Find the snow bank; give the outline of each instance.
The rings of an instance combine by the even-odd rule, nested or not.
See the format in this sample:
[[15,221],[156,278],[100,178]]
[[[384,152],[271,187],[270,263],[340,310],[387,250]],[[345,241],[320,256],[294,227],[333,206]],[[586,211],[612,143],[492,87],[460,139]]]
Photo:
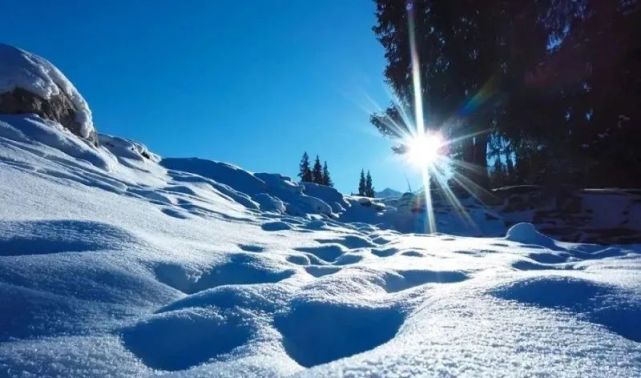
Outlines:
[[45,120],[35,115],[8,115],[0,114],[0,137],[20,143],[25,147],[34,148],[50,147],[53,154],[65,154],[105,170],[109,170],[113,167],[115,158],[105,151],[88,144],[82,139],[75,136],[58,123],[54,121]]
[[55,97],[63,96],[72,102],[75,113],[75,121],[77,122],[79,135],[84,138],[91,138],[95,133],[91,112],[87,103],[74,86],[57,68],[44,58],[20,49],[0,43],[0,94],[11,92],[19,88],[36,95],[45,100],[50,100]]
[[304,187],[299,184],[292,182],[290,178],[277,174],[258,173],[254,174],[230,164],[195,158],[166,158],[159,163],[168,169],[193,173],[211,179],[251,198],[251,200],[259,204],[261,210],[285,213],[292,215],[303,216],[310,214],[332,215],[332,207],[320,199],[303,193]]
[[333,212],[337,214],[343,213],[350,205],[346,200],[344,196],[334,188],[326,186],[313,183],[301,183],[305,186],[303,190],[306,195],[320,199],[327,204],[331,206]]

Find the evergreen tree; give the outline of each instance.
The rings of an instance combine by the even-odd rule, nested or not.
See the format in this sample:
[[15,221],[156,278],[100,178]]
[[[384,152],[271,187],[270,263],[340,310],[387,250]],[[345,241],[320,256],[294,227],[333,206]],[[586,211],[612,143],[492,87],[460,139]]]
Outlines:
[[372,182],[372,178],[370,172],[368,171],[366,176],[365,185],[365,196],[373,198],[374,196],[375,198],[375,193],[374,188]]
[[366,190],[366,181],[365,176],[363,168],[360,173],[360,178],[358,188],[358,195],[361,196],[365,196]]
[[[512,45],[509,34],[504,34],[505,24],[515,19],[504,10],[512,3],[498,0],[483,2],[468,0],[434,1],[430,0],[397,1],[390,0],[376,0],[378,24],[373,29],[386,51],[387,64],[385,75],[404,108],[400,113],[396,106],[389,107],[383,114],[374,114],[371,119],[373,124],[386,135],[402,134],[412,130],[414,126],[405,122],[401,112],[411,115],[415,114],[414,103],[416,96],[430,115],[429,125],[442,131],[451,138],[477,133],[474,138],[462,138],[458,144],[461,151],[460,160],[479,166],[477,180],[484,184],[487,179],[487,150],[488,134],[484,132],[494,125],[497,112],[494,111],[497,87],[511,66],[508,54]],[[422,86],[419,93],[414,93],[412,69],[419,73]],[[483,107],[471,103],[473,97],[481,92],[484,97]],[[414,67],[413,54],[418,58],[419,67]],[[460,119],[452,124],[451,118],[454,113]],[[414,47],[410,41],[415,41]]]
[[315,161],[312,171],[312,182],[316,183],[317,184],[323,184],[324,180],[323,175],[323,169],[318,156],[317,154]]
[[312,182],[313,178],[312,175],[312,171],[310,170],[309,157],[307,153],[305,152],[303,156],[299,165],[299,171],[298,175],[302,183],[303,182]]
[[325,160],[323,167],[323,185],[330,186],[328,187],[333,187],[333,182],[330,175],[327,164],[327,163]]
[[[399,137],[412,128],[403,121],[415,113],[412,68],[412,52],[418,56],[423,106],[430,115],[429,124],[445,130],[448,137],[453,138],[484,130],[498,132],[510,141],[508,158],[503,169],[507,182],[548,184],[558,182],[588,185],[641,186],[641,142],[639,97],[641,90],[641,6],[641,1],[565,0],[516,1],[494,0],[453,0],[447,1],[425,0],[375,0],[377,21],[374,31],[386,52],[387,65],[385,75],[399,100],[399,104],[371,117],[372,122],[384,135]],[[460,152],[460,160],[482,167],[483,176],[487,171],[488,132],[464,140],[452,149]],[[412,51],[411,40],[416,40],[416,50]],[[455,113],[458,121],[453,123],[449,121]],[[475,177],[483,184],[483,177]]]

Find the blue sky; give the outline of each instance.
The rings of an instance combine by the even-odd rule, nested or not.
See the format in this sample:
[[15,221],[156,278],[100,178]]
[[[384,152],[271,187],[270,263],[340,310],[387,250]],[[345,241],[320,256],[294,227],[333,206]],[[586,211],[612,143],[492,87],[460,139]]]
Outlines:
[[286,1],[276,0],[217,1],[201,0],[179,1],[151,0],[137,1],[3,0],[0,4],[0,34],[2,41],[34,52],[52,61],[73,81],[89,102],[98,131],[140,141],[164,157],[200,157],[230,162],[255,172],[276,172],[291,176],[296,175],[298,162],[304,150],[327,161],[337,187],[345,193],[356,190],[360,168],[371,169],[376,188],[406,189],[406,174],[416,184],[415,173],[393,157],[390,148],[392,142],[380,136],[368,121],[368,96],[383,106],[389,101],[383,82],[384,54],[371,29],[375,21],[373,0]]

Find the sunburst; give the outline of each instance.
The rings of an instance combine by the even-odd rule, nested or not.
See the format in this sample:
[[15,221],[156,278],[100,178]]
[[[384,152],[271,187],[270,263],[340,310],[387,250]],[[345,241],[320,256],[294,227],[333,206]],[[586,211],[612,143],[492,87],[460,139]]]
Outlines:
[[413,100],[413,112],[409,111],[402,101],[393,95],[392,101],[403,124],[399,124],[390,117],[384,119],[385,124],[398,138],[400,145],[393,149],[398,153],[403,154],[406,161],[421,172],[426,214],[426,233],[437,232],[433,206],[431,184],[437,185],[444,199],[450,203],[463,220],[476,227],[471,218],[451,187],[451,182],[477,198],[479,191],[491,196],[491,194],[463,174],[465,170],[477,172],[483,168],[453,158],[450,154],[452,146],[490,131],[486,130],[449,139],[448,132],[459,127],[463,123],[463,119],[478,109],[494,95],[494,82],[491,78],[483,88],[461,107],[460,111],[442,124],[438,125],[426,125],[425,121],[419,58],[414,32],[414,11],[411,1],[407,5],[412,74]]

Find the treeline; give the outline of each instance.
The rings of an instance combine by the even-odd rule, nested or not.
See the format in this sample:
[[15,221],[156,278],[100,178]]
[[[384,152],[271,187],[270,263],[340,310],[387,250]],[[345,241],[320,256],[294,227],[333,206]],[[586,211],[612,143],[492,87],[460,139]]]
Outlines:
[[[641,2],[637,0],[543,0],[539,1],[469,0],[375,0],[377,23],[373,29],[386,52],[385,77],[397,95],[403,109],[414,115],[412,76],[411,40],[415,40],[426,126],[440,130],[450,140],[472,134],[451,147],[453,158],[463,162],[463,173],[484,185],[567,183],[586,186],[641,186]],[[399,137],[405,129],[410,129],[398,107],[392,106],[372,116],[370,121],[385,135]]]
[[308,154],[305,152],[302,157],[299,166],[299,173],[298,175],[302,183],[303,182],[309,182],[327,186],[332,187],[334,186],[326,161],[321,166],[320,160],[317,154],[314,164],[312,168],[310,168],[310,163]]

